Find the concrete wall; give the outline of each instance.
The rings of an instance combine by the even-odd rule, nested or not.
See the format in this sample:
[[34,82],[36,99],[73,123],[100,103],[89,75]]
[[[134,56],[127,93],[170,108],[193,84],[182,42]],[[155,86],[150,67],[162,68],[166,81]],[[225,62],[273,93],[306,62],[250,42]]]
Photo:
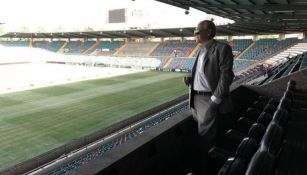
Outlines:
[[95,160],[86,167],[79,168],[70,173],[73,174],[84,175],[89,174],[112,175],[147,175],[170,174],[181,174],[188,169],[193,170],[195,165],[191,162],[194,162],[194,158],[198,152],[196,148],[197,146],[197,135],[196,126],[189,112],[179,114],[151,129],[150,132],[146,132],[132,140],[106,154],[100,159]]

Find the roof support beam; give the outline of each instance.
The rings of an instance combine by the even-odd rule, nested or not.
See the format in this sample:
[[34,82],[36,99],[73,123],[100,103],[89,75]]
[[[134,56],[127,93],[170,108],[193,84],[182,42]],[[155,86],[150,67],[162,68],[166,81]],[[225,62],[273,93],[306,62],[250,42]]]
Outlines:
[[205,8],[223,8],[228,9],[226,8],[235,9],[240,9],[251,10],[249,9],[258,10],[275,11],[286,11],[301,10],[305,10],[307,9],[307,5],[290,5],[276,4],[258,5],[231,5],[213,4],[209,4],[211,5],[206,5]]

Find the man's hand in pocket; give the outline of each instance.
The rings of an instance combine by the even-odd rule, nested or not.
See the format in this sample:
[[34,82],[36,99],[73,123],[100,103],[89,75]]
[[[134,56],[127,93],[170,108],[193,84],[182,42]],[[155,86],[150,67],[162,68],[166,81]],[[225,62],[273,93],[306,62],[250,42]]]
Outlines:
[[209,108],[213,109],[214,110],[218,108],[219,104],[216,103],[211,100],[209,102]]

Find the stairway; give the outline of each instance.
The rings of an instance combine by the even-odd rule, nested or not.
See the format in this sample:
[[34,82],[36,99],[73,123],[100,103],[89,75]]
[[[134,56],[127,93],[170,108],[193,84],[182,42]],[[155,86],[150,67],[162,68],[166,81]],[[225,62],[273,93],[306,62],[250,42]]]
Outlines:
[[153,51],[161,44],[159,43],[157,43],[153,48],[149,50],[149,51],[146,55],[146,56],[150,56]]
[[164,70],[166,68],[172,63],[173,59],[174,58],[170,58],[165,64],[163,67]]
[[82,55],[90,55],[94,50],[101,42],[102,41],[98,41],[88,49],[83,52]]
[[276,55],[272,56],[272,57],[267,59],[266,62],[266,63],[273,64],[279,64],[281,62],[285,62],[289,56],[292,58],[307,51],[307,43],[302,42],[293,45],[284,50]]
[[257,41],[253,41],[248,47],[239,54],[235,57],[238,58],[239,58],[251,48],[256,42]]
[[116,50],[118,51],[115,51],[113,55],[115,56],[119,55],[117,54],[126,47],[127,43],[124,43],[121,47]]
[[33,39],[30,39],[29,42],[29,48],[32,48],[33,46]]
[[58,53],[63,54],[64,53],[64,49],[68,43],[69,42],[65,42],[62,46],[57,52]]

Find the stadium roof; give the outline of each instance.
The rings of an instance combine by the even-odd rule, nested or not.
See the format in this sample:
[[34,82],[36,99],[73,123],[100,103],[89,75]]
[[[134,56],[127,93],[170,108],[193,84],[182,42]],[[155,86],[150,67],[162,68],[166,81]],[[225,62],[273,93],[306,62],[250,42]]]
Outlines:
[[[156,0],[162,2],[186,9],[192,7],[207,13],[231,19],[235,21],[234,23],[217,27],[217,35],[235,35],[258,34],[290,33],[307,31],[307,0]],[[97,31],[53,33],[8,33],[1,36],[0,37],[5,38],[9,37],[16,38],[130,38],[159,37],[192,37],[193,35],[194,27],[188,28],[179,28],[157,29],[120,30],[114,31]]]
[[105,31],[98,31],[76,32],[70,32],[48,33],[12,33],[8,33],[1,36],[2,37],[28,38],[141,38],[153,36],[158,37],[182,36],[193,36],[193,34],[194,28],[183,28],[181,29],[159,29],[137,30],[127,30]]
[[[128,30],[106,31],[94,31],[80,32],[76,32],[42,33],[25,33],[13,32],[5,34],[1,36],[0,37],[5,38],[133,38],[158,37],[190,37],[194,36],[194,32],[195,28],[194,27],[190,27],[188,28],[178,28],[156,29],[148,29]],[[235,34],[234,31],[227,29],[230,27],[228,26],[218,26],[217,29],[217,34],[220,35],[231,35]],[[249,34],[251,33],[250,31]]]
[[233,24],[228,26],[228,30],[241,33],[257,33],[261,34],[272,33],[289,33],[294,32],[307,31],[307,0],[156,0],[162,2],[186,9],[190,7],[203,11],[207,13],[223,17],[234,20],[236,22]]
[[[67,32],[45,33],[31,33],[11,32],[0,36],[0,38],[139,38],[158,37],[156,38],[165,37],[193,37],[195,28],[193,26],[188,28],[178,28],[156,29],[147,29],[127,30],[105,31],[97,31],[75,32]],[[264,34],[281,33],[280,30],[275,32],[265,31],[265,27],[260,31],[255,30],[240,26],[240,25],[234,23],[232,24],[217,26],[217,36],[234,35],[259,34]]]

